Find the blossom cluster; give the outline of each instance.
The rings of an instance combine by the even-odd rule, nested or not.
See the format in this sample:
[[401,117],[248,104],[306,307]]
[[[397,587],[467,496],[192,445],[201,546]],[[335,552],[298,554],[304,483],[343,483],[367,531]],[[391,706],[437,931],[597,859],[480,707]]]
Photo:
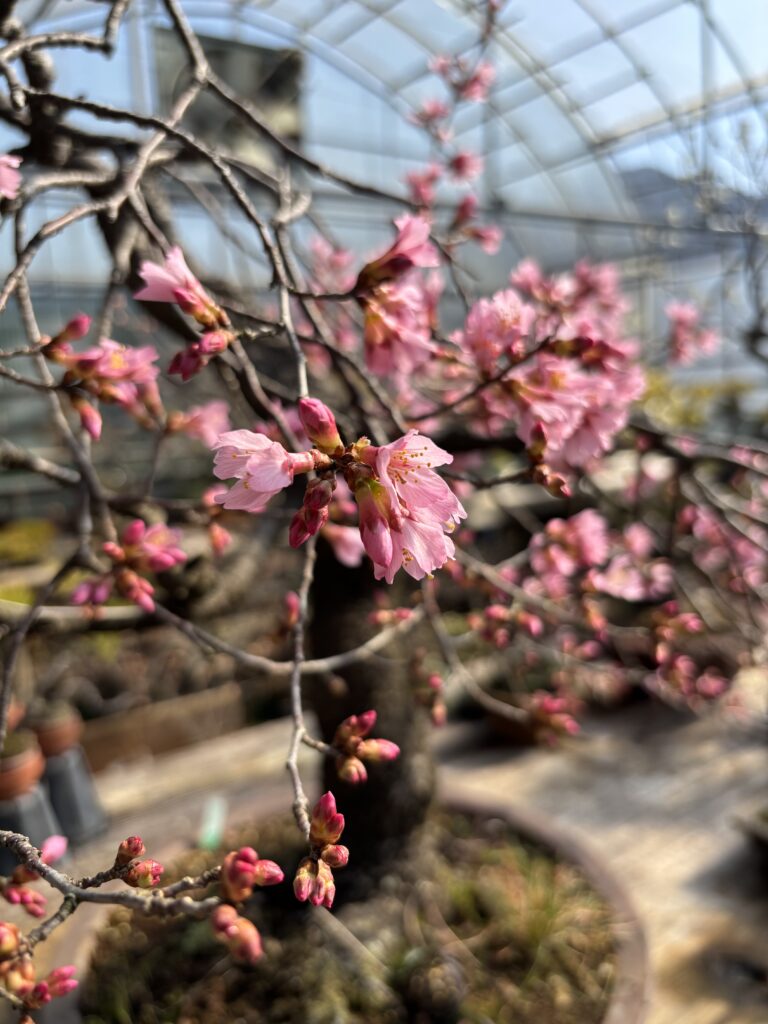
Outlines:
[[300,902],[308,901],[316,906],[332,907],[336,892],[333,869],[343,868],[349,861],[349,849],[338,843],[345,826],[344,816],[337,811],[335,798],[331,792],[326,792],[313,809],[310,826],[310,854],[301,861],[295,875],[293,885],[295,895]]
[[290,453],[278,442],[244,429],[225,433],[216,441],[214,471],[219,479],[237,478],[237,483],[217,499],[225,508],[261,512],[269,500],[292,483],[296,475],[316,471],[317,475],[308,481],[302,505],[290,524],[289,541],[296,548],[327,524],[338,472],[358,503],[360,541],[374,565],[375,578],[391,582],[400,568],[417,580],[443,565],[455,552],[449,534],[467,513],[444,480],[436,473],[434,468],[452,462],[451,456],[414,430],[387,445],[375,446],[364,437],[344,447],[332,413],[322,402],[314,399],[301,399],[299,411],[306,434],[314,446],[308,452]]
[[181,535],[179,531],[160,523],[149,526],[142,520],[136,518],[124,528],[119,542],[105,541],[101,548],[111,562],[111,569],[102,575],[85,580],[74,589],[70,599],[73,604],[95,606],[104,604],[115,591],[121,596],[131,601],[150,614],[155,610],[154,587],[146,577],[147,573],[164,572],[186,561],[187,556],[180,546]]
[[370,710],[358,715],[353,715],[344,720],[336,730],[331,745],[337,753],[336,764],[339,778],[353,784],[365,782],[367,778],[366,762],[371,763],[385,762],[396,759],[400,753],[399,747],[389,740],[373,738],[369,735],[377,720],[376,710]]

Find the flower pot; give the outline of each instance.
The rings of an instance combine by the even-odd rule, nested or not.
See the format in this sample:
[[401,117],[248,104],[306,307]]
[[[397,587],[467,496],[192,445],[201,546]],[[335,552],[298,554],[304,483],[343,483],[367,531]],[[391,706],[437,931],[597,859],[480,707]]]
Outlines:
[[29,728],[36,734],[39,744],[44,756],[48,758],[57,756],[74,747],[79,742],[83,729],[82,719],[78,712],[72,707],[66,705],[61,707],[52,708],[49,713],[45,711],[39,716],[29,716],[28,721]]
[[75,845],[85,842],[101,834],[106,830],[108,822],[97,796],[88,764],[83,749],[79,746],[71,746],[63,752],[47,758],[43,780],[52,807],[60,823],[63,834]]
[[31,791],[43,774],[45,763],[43,754],[33,734],[25,731],[9,734],[4,754],[0,757],[0,802],[12,800]]

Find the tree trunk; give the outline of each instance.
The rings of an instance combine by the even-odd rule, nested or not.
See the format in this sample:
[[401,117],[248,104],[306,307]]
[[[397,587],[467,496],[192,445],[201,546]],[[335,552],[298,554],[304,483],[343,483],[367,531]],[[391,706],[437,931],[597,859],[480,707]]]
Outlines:
[[[429,721],[426,712],[415,703],[408,664],[415,645],[413,633],[393,642],[383,654],[341,670],[336,677],[312,677],[306,684],[307,699],[318,717],[323,738],[330,742],[339,723],[347,716],[375,708],[379,716],[372,734],[398,743],[402,755],[393,762],[368,765],[368,781],[354,786],[337,778],[334,760],[327,758],[323,766],[323,788],[333,790],[340,811],[345,815],[346,827],[342,840],[351,850],[350,866],[338,875],[338,881],[350,897],[385,873],[398,868],[413,845],[432,798],[434,769],[429,747]],[[309,627],[312,656],[323,657],[355,647],[372,636],[376,628],[369,623],[369,614],[376,606],[373,598],[378,587],[367,559],[359,568],[349,569],[337,562],[327,543],[318,544],[318,557],[312,597],[312,617]],[[406,603],[410,590],[404,585],[384,586],[393,603]]]

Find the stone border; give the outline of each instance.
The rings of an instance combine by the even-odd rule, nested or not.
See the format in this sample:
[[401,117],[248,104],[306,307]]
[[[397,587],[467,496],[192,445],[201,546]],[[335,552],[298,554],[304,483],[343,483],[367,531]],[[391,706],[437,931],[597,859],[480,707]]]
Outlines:
[[498,798],[480,796],[468,788],[452,786],[452,793],[440,792],[442,806],[471,816],[490,815],[505,820],[520,837],[552,851],[561,859],[578,867],[592,887],[615,909],[617,920],[613,928],[617,946],[616,975],[608,1008],[601,1024],[643,1024],[647,1017],[650,999],[651,977],[647,943],[642,925],[626,889],[610,866],[596,851],[546,817]]

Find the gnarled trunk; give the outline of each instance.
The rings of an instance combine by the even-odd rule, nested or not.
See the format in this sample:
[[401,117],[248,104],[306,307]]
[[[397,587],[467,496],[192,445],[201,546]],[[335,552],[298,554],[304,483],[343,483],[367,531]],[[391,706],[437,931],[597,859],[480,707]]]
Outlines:
[[[408,664],[415,645],[413,633],[393,641],[384,654],[340,670],[339,678],[314,677],[307,682],[307,698],[319,720],[323,738],[330,741],[338,724],[347,716],[374,708],[379,716],[373,734],[397,742],[402,754],[395,762],[368,765],[368,782],[354,785],[339,780],[332,759],[326,759],[323,768],[324,789],[332,789],[347,823],[343,839],[352,852],[349,868],[339,876],[346,875],[345,889],[349,890],[394,866],[411,846],[417,829],[423,822],[432,797],[434,770],[428,742],[429,721],[426,712],[415,703]],[[376,631],[369,621],[369,613],[375,608],[374,595],[378,587],[368,562],[352,570],[341,565],[325,543],[319,544],[309,634],[313,657],[322,657],[355,647],[369,638]],[[393,601],[406,603],[408,594],[405,584],[386,588]]]

